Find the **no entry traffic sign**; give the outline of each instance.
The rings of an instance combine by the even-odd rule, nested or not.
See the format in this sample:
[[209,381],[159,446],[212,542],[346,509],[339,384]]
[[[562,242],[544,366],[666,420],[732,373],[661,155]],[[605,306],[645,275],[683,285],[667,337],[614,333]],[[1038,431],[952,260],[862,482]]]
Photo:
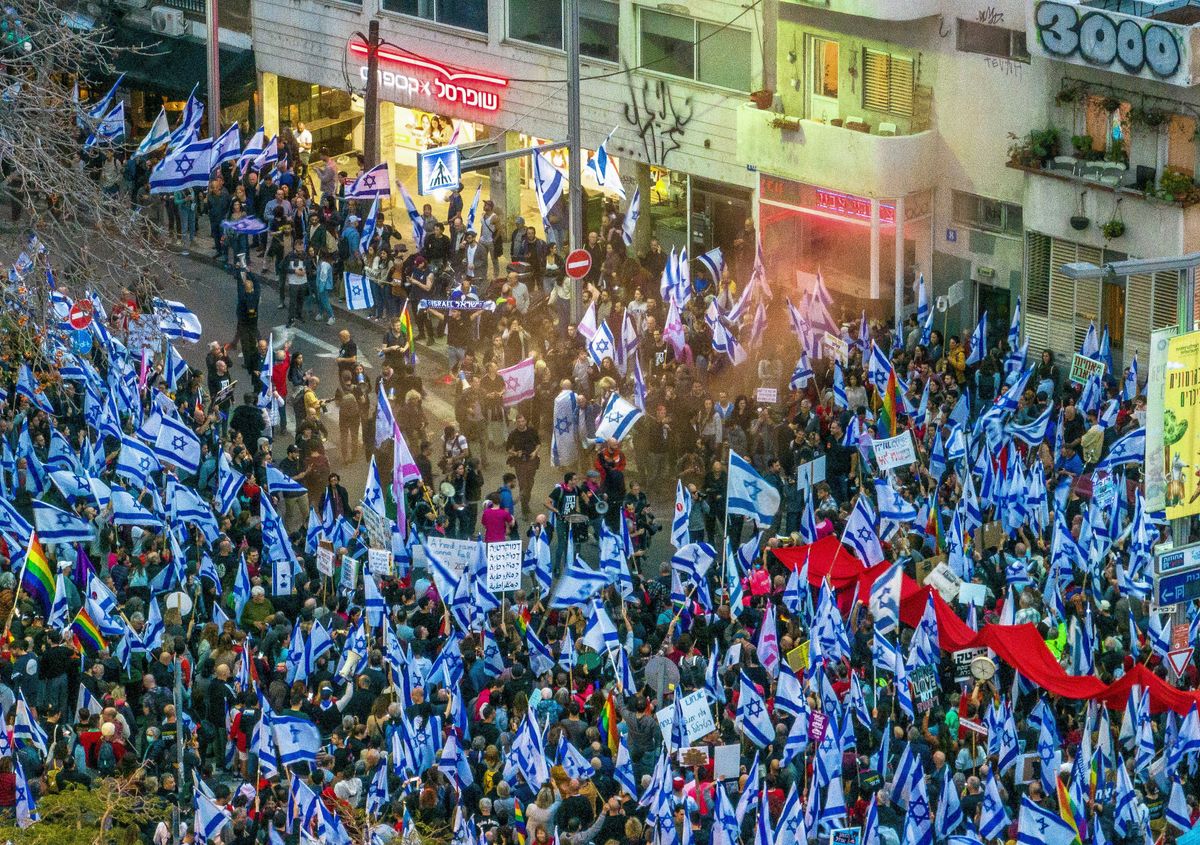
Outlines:
[[93,305],[91,301],[85,299],[74,302],[68,314],[68,322],[72,328],[79,330],[87,329],[91,323],[93,318]]
[[576,280],[581,279],[587,275],[591,268],[592,264],[592,259],[590,254],[584,249],[576,249],[569,253],[566,259],[565,271],[568,276]]

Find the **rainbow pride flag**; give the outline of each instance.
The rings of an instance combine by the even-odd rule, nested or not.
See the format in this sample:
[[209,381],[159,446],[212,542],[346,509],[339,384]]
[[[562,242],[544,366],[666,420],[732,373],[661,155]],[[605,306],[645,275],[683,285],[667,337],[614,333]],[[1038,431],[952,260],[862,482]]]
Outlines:
[[606,741],[612,755],[616,757],[620,744],[618,724],[619,719],[612,694],[610,692],[600,713],[599,725],[601,736]]
[[20,587],[29,596],[38,602],[46,616],[50,615],[55,593],[55,577],[44,551],[37,537],[36,532],[32,532],[22,572]]
[[72,631],[82,647],[91,652],[97,652],[104,649],[106,645],[100,630],[87,612],[86,607],[81,609],[71,624]]

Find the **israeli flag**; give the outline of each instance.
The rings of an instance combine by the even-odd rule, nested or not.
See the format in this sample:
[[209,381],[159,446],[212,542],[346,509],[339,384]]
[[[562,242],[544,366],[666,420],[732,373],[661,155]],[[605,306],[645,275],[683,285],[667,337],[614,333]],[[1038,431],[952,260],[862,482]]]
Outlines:
[[535,191],[540,213],[544,223],[549,219],[551,209],[559,202],[563,192],[565,180],[562,175],[541,152],[534,151],[534,181]]
[[352,273],[345,273],[346,298],[347,306],[350,310],[361,310],[374,308],[374,299],[370,284],[365,275]]
[[1129,463],[1144,463],[1146,456],[1146,428],[1140,428],[1125,435],[1113,444],[1108,453],[1097,465],[1097,471],[1110,471],[1119,466]]
[[212,139],[204,139],[191,142],[171,151],[152,171],[149,182],[152,194],[171,193],[193,187],[200,188],[207,187],[211,170]]
[[285,495],[307,493],[307,488],[287,475],[276,466],[268,464],[266,468],[266,477],[268,492],[273,495],[280,494]]
[[596,443],[601,444],[612,438],[620,441],[630,432],[634,425],[644,414],[641,410],[615,392],[610,397],[604,409],[594,438]]
[[875,515],[866,497],[860,495],[857,499],[853,510],[847,521],[842,542],[851,547],[867,567],[872,566],[884,560],[884,556],[878,535],[875,528]]
[[170,132],[165,107],[160,107],[160,111],[152,125],[134,153],[134,157],[138,157],[148,155],[164,145],[170,140]]
[[1129,366],[1126,371],[1122,387],[1122,400],[1128,402],[1132,401],[1137,396],[1138,390],[1138,365],[1136,351]]
[[238,170],[244,172],[247,164],[254,161],[263,151],[266,145],[264,127],[260,126],[254,135],[247,142],[243,150],[237,159],[237,166]]
[[26,363],[22,363],[19,368],[17,381],[15,387],[16,393],[28,399],[33,405],[49,414],[54,415],[54,410],[40,387],[36,385],[31,369]]
[[85,148],[90,148],[101,143],[111,143],[125,139],[125,105],[123,100],[115,106],[97,125],[93,133],[91,133],[85,143]]
[[743,670],[740,676],[740,691],[735,723],[745,736],[761,749],[771,744],[775,736],[774,726],[762,696],[758,691],[754,683]]
[[696,260],[706,269],[713,280],[714,284],[718,284],[722,277],[725,266],[725,262],[720,248],[716,248],[698,256]]
[[201,793],[197,792],[194,797],[195,802],[194,833],[194,842],[198,845],[205,845],[209,842],[217,839],[218,835],[230,819],[225,810]]
[[204,113],[204,105],[195,97],[195,87],[186,102],[180,125],[171,133],[169,145],[171,149],[192,144],[197,140]]
[[173,465],[190,476],[198,472],[201,453],[201,446],[199,438],[193,431],[180,421],[174,418],[165,416],[161,418],[161,423],[155,443],[154,451],[160,462]]
[[632,246],[637,223],[640,216],[640,188],[635,188],[634,194],[629,203],[622,226],[622,239],[626,247]]
[[970,344],[971,348],[965,364],[969,366],[980,363],[986,355],[987,351],[988,313],[984,311],[971,337]]
[[390,197],[390,185],[388,163],[383,162],[358,175],[350,185],[345,194],[346,199],[364,199],[384,197]]
[[611,358],[615,360],[615,353],[616,345],[615,338],[605,322],[601,322],[592,338],[588,342],[587,347],[588,355],[598,368],[602,366],[604,358]]
[[41,540],[55,543],[90,542],[93,538],[95,532],[90,524],[76,515],[60,509],[43,501],[35,500],[33,504],[34,517],[38,535]]
[[688,526],[692,504],[691,495],[681,480],[677,480],[677,492],[671,531],[671,543],[677,549],[681,548],[690,542],[690,538]]
[[763,479],[749,462],[731,450],[729,456],[729,465],[727,487],[727,510],[729,514],[753,518],[760,525],[769,525],[778,511],[780,503],[779,491]]
[[254,235],[267,232],[269,228],[267,224],[258,218],[250,215],[246,215],[236,220],[226,220],[221,223],[222,227],[230,232],[238,234]]
[[199,341],[202,331],[200,320],[187,306],[180,302],[155,297],[153,303],[155,310],[160,315],[160,328],[165,337],[176,339],[183,339],[193,342]]
[[359,249],[360,253],[365,255],[369,248],[376,232],[379,201],[377,197],[373,202],[363,222],[363,226],[359,243]]
[[1076,830],[1058,814],[1044,809],[1030,800],[1027,796],[1022,796],[1018,820],[1018,828],[1017,841],[1018,845],[1070,845],[1077,839]]
[[122,439],[122,444],[118,457],[115,471],[118,476],[128,481],[140,490],[150,486],[150,474],[162,468],[159,461],[152,450],[135,438],[127,436]]
[[815,376],[814,372],[811,367],[808,357],[804,349],[801,349],[800,356],[793,373],[789,381],[789,388],[792,390],[801,390],[805,388],[809,380]]
[[605,573],[591,570],[580,558],[576,557],[574,563],[569,564],[563,574],[554,586],[549,606],[553,609],[585,605],[600,590],[609,583]]
[[239,124],[235,122],[220,135],[213,145],[211,161],[211,169],[217,169],[225,162],[239,160],[241,150]]
[[475,231],[475,223],[482,190],[482,181],[478,186],[469,209],[466,224],[466,231]]
[[160,519],[148,510],[137,503],[128,491],[119,488],[112,490],[111,504],[113,508],[113,514],[112,521],[114,525],[128,525],[148,528],[156,531],[162,528]]
[[[122,72],[107,93],[98,101],[90,107],[87,113],[88,117],[94,120],[98,120],[109,111],[110,107],[115,99],[118,88],[126,75]],[[76,102],[78,97],[76,84]]]
[[586,169],[594,175],[598,187],[602,190],[617,194],[623,200],[626,196],[616,166],[611,162],[607,153],[607,144],[616,130],[615,127],[599,146],[594,155],[586,164]]
[[398,182],[399,189],[412,225],[412,234],[415,247],[418,251],[423,246],[425,238],[424,217],[418,211],[412,198],[403,184]]
[[260,171],[268,165],[273,164],[279,160],[278,143],[278,137],[274,136],[265,146],[261,152],[255,157],[251,163],[251,167],[255,172]]

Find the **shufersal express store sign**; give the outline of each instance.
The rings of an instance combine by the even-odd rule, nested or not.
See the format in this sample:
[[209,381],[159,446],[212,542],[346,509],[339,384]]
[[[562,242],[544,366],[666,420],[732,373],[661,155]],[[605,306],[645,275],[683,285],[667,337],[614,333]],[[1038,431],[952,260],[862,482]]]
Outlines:
[[[378,77],[381,90],[393,92],[396,100],[407,104],[419,98],[441,105],[457,105],[487,113],[498,111],[501,106],[501,91],[508,86],[508,79],[481,72],[450,67],[390,45],[380,47]],[[368,46],[360,41],[352,41],[349,47],[351,53],[363,62],[359,70],[361,79],[366,82],[368,78],[367,58]]]

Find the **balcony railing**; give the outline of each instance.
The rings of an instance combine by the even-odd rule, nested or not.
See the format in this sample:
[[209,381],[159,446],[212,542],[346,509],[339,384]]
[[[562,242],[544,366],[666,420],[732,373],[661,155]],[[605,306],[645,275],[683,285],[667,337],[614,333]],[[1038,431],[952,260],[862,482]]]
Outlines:
[[792,4],[824,9],[843,14],[888,21],[904,21],[915,20],[937,16],[945,12],[945,0],[789,0]]

